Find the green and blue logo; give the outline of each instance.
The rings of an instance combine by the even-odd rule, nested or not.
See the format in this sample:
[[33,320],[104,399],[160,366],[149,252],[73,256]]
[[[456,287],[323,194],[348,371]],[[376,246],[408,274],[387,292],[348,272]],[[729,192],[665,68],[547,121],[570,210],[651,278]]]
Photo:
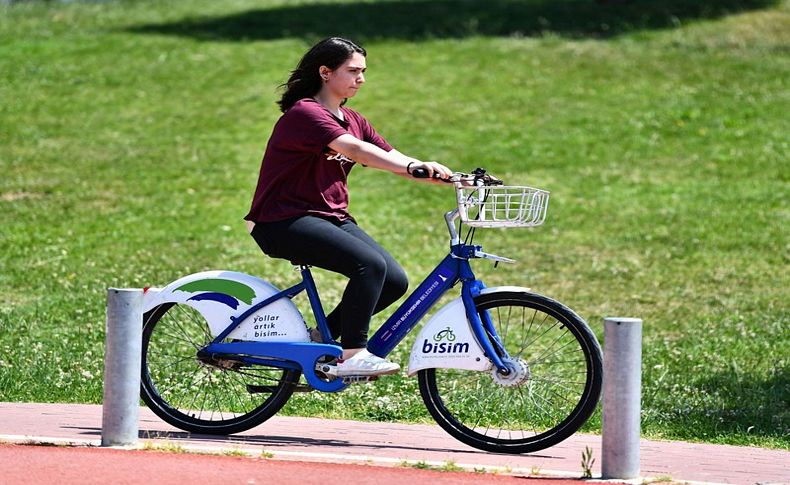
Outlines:
[[174,290],[197,294],[189,298],[188,301],[215,301],[226,305],[234,309],[238,308],[240,301],[250,305],[256,296],[255,291],[248,286],[237,281],[215,278],[194,281],[181,286]]

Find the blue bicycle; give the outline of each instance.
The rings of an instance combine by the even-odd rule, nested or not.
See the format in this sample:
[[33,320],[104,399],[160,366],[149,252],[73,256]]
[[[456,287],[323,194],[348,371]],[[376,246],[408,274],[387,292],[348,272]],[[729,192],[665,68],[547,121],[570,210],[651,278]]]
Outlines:
[[[527,453],[553,446],[576,432],[595,410],[601,390],[602,362],[600,346],[584,320],[561,303],[518,286],[486,287],[474,274],[469,261],[480,258],[502,262],[513,260],[486,253],[472,241],[477,227],[528,227],[544,223],[549,193],[529,187],[506,186],[480,168],[472,174],[456,174],[453,178],[459,207],[444,215],[450,238],[450,252],[369,340],[368,351],[385,358],[449,289],[460,288],[460,296],[437,311],[421,329],[411,349],[407,375],[418,375],[421,397],[434,420],[452,436],[473,447],[492,452]],[[340,345],[332,340],[310,267],[293,262],[300,269],[302,281],[284,291],[259,278],[237,272],[211,271],[188,275],[160,289],[149,289],[145,292],[141,396],[148,406],[165,421],[190,433],[233,434],[260,424],[280,410],[295,391],[337,392],[354,383],[376,379],[365,376],[336,377],[333,363],[342,353]],[[313,342],[306,321],[291,299],[306,292],[323,343]],[[463,242],[458,234],[464,224],[470,228]]]

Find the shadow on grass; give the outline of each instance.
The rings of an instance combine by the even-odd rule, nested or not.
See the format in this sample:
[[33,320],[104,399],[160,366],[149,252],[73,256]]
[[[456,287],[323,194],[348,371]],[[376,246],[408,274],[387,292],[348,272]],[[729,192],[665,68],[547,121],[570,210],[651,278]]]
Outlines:
[[705,423],[719,434],[729,435],[738,433],[753,434],[786,440],[790,439],[790,378],[790,368],[782,368],[769,378],[756,379],[745,376],[736,377],[726,374],[717,374],[702,382],[703,387],[711,392],[717,392],[726,400],[721,409],[715,410],[699,411],[695,417],[700,423]]
[[663,0],[489,0],[485,1],[463,0],[407,0],[364,3],[344,3],[291,5],[252,10],[222,17],[188,18],[170,23],[135,26],[128,29],[133,32],[185,36],[205,40],[238,41],[271,40],[286,38],[314,39],[338,35],[360,40],[383,39],[419,40],[433,38],[458,38],[475,35],[490,36],[534,36],[549,32],[572,38],[606,38],[638,30],[671,28],[690,21],[716,18],[743,11],[766,8],[777,4],[778,0]]
[[708,439],[721,436],[732,437],[742,436],[746,441],[750,435],[776,439],[786,443],[790,440],[790,409],[787,404],[790,400],[790,368],[781,368],[768,378],[756,378],[747,374],[736,375],[735,373],[719,372],[697,382],[693,385],[708,395],[716,396],[713,404],[690,409],[675,410],[675,415],[671,420],[676,427],[673,431],[680,439]]

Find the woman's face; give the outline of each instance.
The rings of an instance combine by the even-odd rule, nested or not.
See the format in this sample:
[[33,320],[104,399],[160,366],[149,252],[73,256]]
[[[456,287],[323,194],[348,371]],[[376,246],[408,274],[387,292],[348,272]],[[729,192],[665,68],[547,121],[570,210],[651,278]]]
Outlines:
[[340,98],[350,98],[354,96],[365,81],[364,74],[366,70],[366,59],[362,54],[354,52],[352,56],[336,69],[331,70],[324,66],[320,66],[320,75],[325,81],[322,90],[327,90],[333,95]]

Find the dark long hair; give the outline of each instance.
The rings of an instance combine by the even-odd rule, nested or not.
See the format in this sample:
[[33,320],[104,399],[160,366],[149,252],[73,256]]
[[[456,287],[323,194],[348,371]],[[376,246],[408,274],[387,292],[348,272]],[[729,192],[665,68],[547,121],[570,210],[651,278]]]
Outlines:
[[319,67],[324,66],[332,70],[337,68],[350,58],[355,52],[366,56],[365,49],[351,41],[340,37],[332,37],[323,40],[314,45],[302,58],[296,68],[291,74],[287,82],[280,86],[286,88],[278,104],[282,112],[286,111],[301,99],[311,97],[317,94],[323,86],[319,71]]

